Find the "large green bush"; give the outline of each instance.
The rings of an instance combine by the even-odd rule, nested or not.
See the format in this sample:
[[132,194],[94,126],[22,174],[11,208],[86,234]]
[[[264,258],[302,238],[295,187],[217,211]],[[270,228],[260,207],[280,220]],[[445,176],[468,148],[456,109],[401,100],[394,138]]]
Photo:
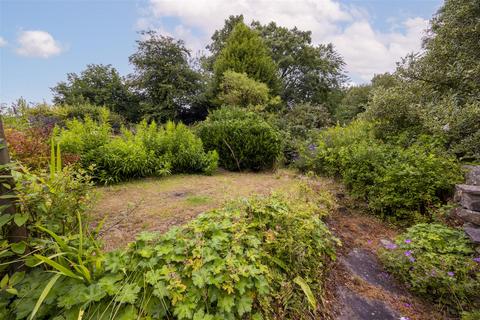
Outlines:
[[272,126],[257,114],[237,108],[228,107],[224,107],[220,109],[213,111],[205,121],[199,125],[198,132],[207,150],[216,150],[220,158],[220,165],[229,170],[240,170],[250,169],[254,171],[273,168],[282,150],[280,134]]
[[480,307],[480,257],[476,257],[472,245],[462,231],[437,224],[417,224],[396,238],[395,244],[388,244],[385,249],[381,251],[380,257],[388,270],[408,285],[411,290],[420,295],[444,306],[453,313],[457,313],[463,310],[471,310]]
[[64,151],[80,156],[80,162],[86,168],[92,168],[95,179],[105,183],[113,183],[134,178],[150,176],[161,176],[171,173],[188,173],[199,172],[210,174],[217,168],[218,154],[214,151],[205,153],[201,139],[183,124],[176,124],[169,122],[163,126],[159,127],[154,123],[148,124],[144,121],[135,128],[135,133],[123,128],[120,135],[114,136],[108,121],[96,122],[87,117],[83,122],[76,119],[67,122],[67,128],[58,133],[57,140]]
[[[318,316],[317,301],[323,291],[323,282],[327,263],[335,257],[335,240],[321,219],[331,208],[333,202],[328,193],[314,193],[302,187],[301,193],[281,196],[275,195],[265,198],[254,198],[245,203],[234,203],[224,208],[203,214],[184,226],[172,229],[164,235],[144,233],[125,250],[120,250],[104,255],[91,244],[77,237],[58,237],[50,243],[56,251],[48,259],[34,256],[41,265],[26,273],[19,274],[13,281],[7,283],[9,291],[0,291],[0,313],[4,318],[27,319],[36,310],[36,319],[78,319],[80,314],[82,319],[225,319],[306,318]],[[44,268],[57,270],[57,274],[43,270]]]
[[434,139],[427,137],[419,138],[417,142],[406,146],[390,143],[384,143],[373,136],[373,124],[361,121],[355,121],[347,127],[337,127],[328,129],[320,133],[314,143],[305,147],[297,164],[301,169],[341,176],[343,180],[354,196],[367,200],[370,208],[386,217],[391,217],[397,219],[411,219],[419,214],[428,217],[429,213],[428,208],[433,205],[441,202],[443,197],[453,189],[454,184],[462,181],[462,176],[460,168],[455,158],[446,154]]

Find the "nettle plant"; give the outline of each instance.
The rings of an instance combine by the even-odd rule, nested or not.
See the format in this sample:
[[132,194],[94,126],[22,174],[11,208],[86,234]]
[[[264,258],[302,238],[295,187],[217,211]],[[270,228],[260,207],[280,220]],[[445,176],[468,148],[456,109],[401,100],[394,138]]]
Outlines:
[[472,310],[480,307],[480,257],[475,252],[472,245],[463,232],[440,224],[429,224],[421,223],[410,228],[404,233],[397,237],[394,244],[389,245],[380,253],[380,257],[388,270],[408,285],[412,291],[445,307],[451,312],[456,314],[464,310]]
[[[35,257],[48,269],[58,271],[53,275],[38,266],[31,272],[16,280],[12,286],[19,294],[13,297],[1,292],[0,297],[0,314],[7,318],[25,319],[35,314],[38,319],[233,319],[308,318],[318,315],[317,300],[321,295],[326,266],[335,256],[334,249],[336,242],[321,219],[332,208],[333,202],[327,193],[316,194],[304,188],[302,192],[288,196],[273,195],[266,198],[255,198],[205,213],[186,225],[173,229],[162,235],[143,233],[125,250],[119,250],[103,255],[94,249],[96,245],[81,238],[72,239],[65,245],[62,237],[51,236],[59,251],[45,258]],[[69,261],[73,262],[73,267],[64,264]]]

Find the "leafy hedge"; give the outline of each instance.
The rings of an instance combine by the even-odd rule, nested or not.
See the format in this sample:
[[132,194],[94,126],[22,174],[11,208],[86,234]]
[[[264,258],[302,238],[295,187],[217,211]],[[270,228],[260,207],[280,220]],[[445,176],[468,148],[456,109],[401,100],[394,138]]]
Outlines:
[[[0,317],[5,318],[25,319],[35,313],[36,319],[125,319],[160,319],[166,318],[189,319],[225,319],[302,318],[318,314],[315,293],[322,292],[325,268],[329,261],[335,258],[335,240],[321,219],[329,210],[333,202],[329,195],[303,191],[297,195],[285,196],[276,195],[266,198],[254,198],[243,204],[235,204],[203,214],[185,226],[172,229],[164,235],[144,233],[126,249],[104,255],[82,236],[54,237],[50,241],[48,253],[51,257],[35,255],[38,264],[28,273],[17,273],[12,279],[1,280],[9,290],[0,292]],[[57,274],[44,270],[55,269]]]
[[162,176],[170,173],[199,172],[210,174],[217,168],[218,156],[215,151],[205,153],[201,140],[185,125],[169,122],[164,126],[159,127],[154,123],[148,124],[144,121],[135,128],[135,133],[123,128],[120,135],[114,136],[110,125],[106,117],[99,123],[86,116],[84,122],[76,119],[67,122],[66,129],[62,130],[57,138],[64,151],[80,156],[80,161],[84,168],[92,168],[95,178],[104,183],[113,183],[133,178],[152,176]]
[[274,128],[257,114],[237,108],[229,107],[224,107],[210,113],[209,117],[202,123],[199,126],[197,131],[203,142],[207,150],[216,150],[220,158],[220,166],[230,170],[238,171],[249,169],[256,171],[273,168],[282,150],[280,134]]
[[439,224],[418,224],[408,229],[404,234],[397,237],[395,244],[390,244],[381,252],[380,257],[387,269],[404,282],[406,282],[412,291],[426,298],[444,306],[453,313],[458,313],[463,310],[472,310],[480,307],[480,256],[476,255],[471,244],[462,231]]
[[375,138],[372,132],[373,124],[366,122],[356,121],[346,127],[338,127],[330,128],[320,133],[313,144],[306,146],[297,164],[301,169],[341,176],[344,182],[350,189],[353,195],[367,200],[371,209],[387,217],[392,217],[396,219],[411,219],[420,215],[429,216],[429,207],[440,202],[444,196],[452,191],[454,184],[463,180],[459,165],[455,158],[446,154],[443,150],[435,141],[428,137],[420,138],[412,144],[405,146],[389,143],[385,143]]

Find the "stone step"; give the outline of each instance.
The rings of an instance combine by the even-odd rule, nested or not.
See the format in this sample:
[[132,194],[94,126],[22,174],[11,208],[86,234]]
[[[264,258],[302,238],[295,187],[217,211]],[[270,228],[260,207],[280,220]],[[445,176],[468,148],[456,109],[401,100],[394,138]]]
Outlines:
[[455,199],[460,202],[461,206],[469,210],[476,211],[480,211],[480,185],[478,186],[461,184],[456,186]]
[[341,286],[338,289],[338,294],[340,298],[341,310],[340,315],[335,319],[340,320],[396,320],[400,319],[400,316],[386,304],[380,300],[370,299],[362,296],[345,287]]
[[476,244],[480,244],[480,227],[475,225],[471,223],[467,223],[465,224],[464,224],[463,228],[465,232],[471,240],[472,242]]
[[458,207],[454,209],[454,214],[460,219],[466,222],[469,222],[474,224],[480,226],[480,212],[476,211],[474,211],[459,207]]
[[346,256],[339,259],[340,263],[342,263],[350,273],[362,279],[371,285],[378,287],[393,293],[399,293],[400,291],[392,276],[386,272],[379,262],[375,255],[367,250],[359,248],[355,248]]

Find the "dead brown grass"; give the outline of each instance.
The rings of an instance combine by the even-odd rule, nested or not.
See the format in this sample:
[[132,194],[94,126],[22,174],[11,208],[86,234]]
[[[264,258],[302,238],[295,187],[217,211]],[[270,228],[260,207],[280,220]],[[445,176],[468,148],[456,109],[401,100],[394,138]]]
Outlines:
[[155,231],[164,232],[173,226],[182,224],[199,214],[210,209],[221,207],[224,202],[256,194],[268,194],[274,191],[288,191],[293,190],[296,184],[296,175],[293,171],[285,170],[278,170],[277,172],[253,173],[237,173],[222,171],[212,176],[196,175],[177,175],[165,178],[140,180],[107,187],[98,187],[98,199],[90,214],[94,225],[105,218],[105,222],[101,234],[106,250],[110,250],[123,247],[134,239],[137,234],[142,231]]

